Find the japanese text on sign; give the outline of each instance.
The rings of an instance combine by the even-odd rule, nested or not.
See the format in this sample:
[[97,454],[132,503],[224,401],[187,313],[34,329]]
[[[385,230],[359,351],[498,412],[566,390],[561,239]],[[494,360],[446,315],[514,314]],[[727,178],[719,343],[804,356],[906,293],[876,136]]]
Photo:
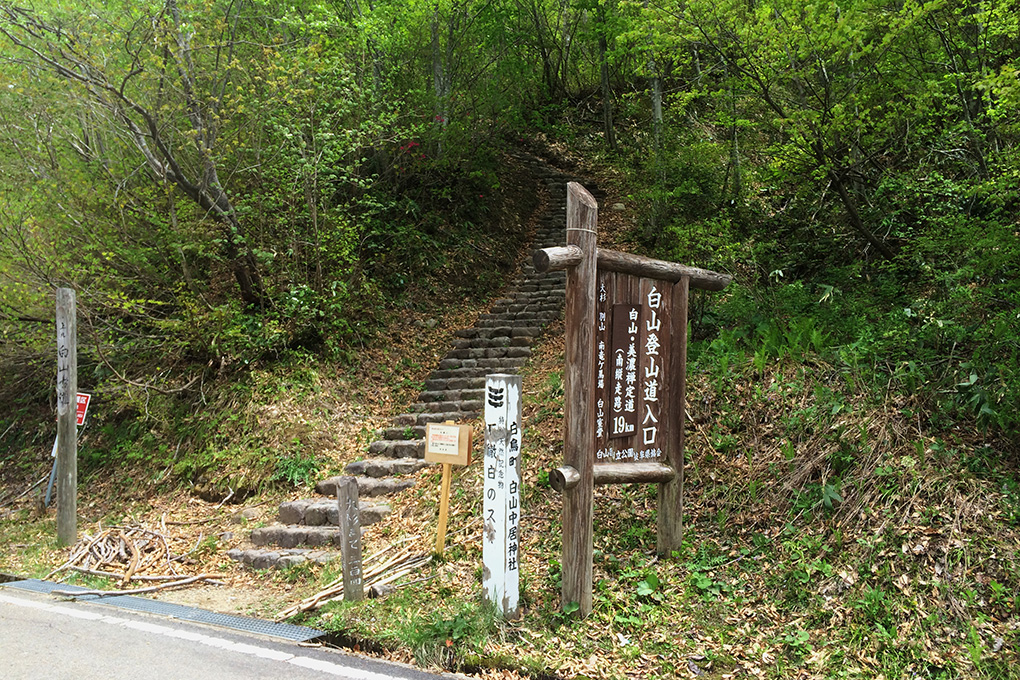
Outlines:
[[666,355],[669,339],[667,316],[669,299],[656,281],[614,273],[602,273],[599,278],[595,320],[594,369],[594,422],[597,462],[655,461],[661,458],[664,445],[661,419],[664,412],[664,389],[667,383]]

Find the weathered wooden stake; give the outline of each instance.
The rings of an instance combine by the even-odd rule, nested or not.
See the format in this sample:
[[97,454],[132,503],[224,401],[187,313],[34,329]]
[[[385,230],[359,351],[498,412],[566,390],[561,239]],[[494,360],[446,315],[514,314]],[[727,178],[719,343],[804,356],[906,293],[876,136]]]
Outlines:
[[676,477],[659,484],[658,503],[657,552],[665,557],[681,547],[683,532],[682,517],[683,509],[684,454],[685,440],[684,436],[686,391],[687,316],[690,278],[684,276],[674,286],[672,298],[675,307],[669,317],[672,327],[670,332],[673,344],[669,357],[669,373],[675,380],[674,387],[677,392],[669,402],[670,411],[667,415],[670,435],[666,438],[663,454],[663,463],[676,471]]
[[440,509],[437,534],[436,547],[436,552],[441,556],[444,551],[448,520],[450,491],[452,474],[452,465],[449,463],[443,463],[442,481],[440,493]]
[[343,574],[344,596],[345,601],[359,601],[364,599],[364,594],[362,559],[362,544],[358,488],[356,478],[349,476],[339,477],[337,488],[339,519],[339,528],[341,535],[341,554]]
[[579,183],[570,182],[567,188],[567,247],[576,246],[581,252],[581,260],[567,271],[565,310],[565,360],[564,393],[569,403],[565,408],[565,438],[564,463],[578,472],[578,483],[565,491],[562,513],[563,549],[561,607],[565,609],[575,602],[581,616],[587,616],[592,610],[594,459],[595,434],[594,411],[594,385],[593,324],[596,302],[596,258],[597,202]]
[[72,545],[77,539],[76,495],[77,491],[76,428],[77,358],[76,335],[76,299],[74,290],[69,288],[59,288],[56,293],[57,377],[58,444],[57,449],[57,491],[58,495],[57,534],[58,545]]

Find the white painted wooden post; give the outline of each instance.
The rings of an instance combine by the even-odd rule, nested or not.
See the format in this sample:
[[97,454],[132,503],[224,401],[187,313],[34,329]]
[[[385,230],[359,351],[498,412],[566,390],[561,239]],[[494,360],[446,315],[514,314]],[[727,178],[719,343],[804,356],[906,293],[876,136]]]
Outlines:
[[485,432],[483,526],[483,588],[487,599],[495,604],[499,613],[508,618],[517,617],[519,603],[520,542],[519,538],[521,482],[520,466],[521,432],[522,380],[519,375],[487,375],[485,395]]

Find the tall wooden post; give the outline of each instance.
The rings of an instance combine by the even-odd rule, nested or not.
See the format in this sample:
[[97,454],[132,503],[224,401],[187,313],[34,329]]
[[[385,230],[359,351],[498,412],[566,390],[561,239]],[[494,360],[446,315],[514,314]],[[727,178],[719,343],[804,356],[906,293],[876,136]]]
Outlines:
[[682,518],[683,508],[684,453],[685,440],[684,433],[686,414],[686,368],[688,304],[690,276],[682,276],[677,283],[673,284],[672,299],[674,306],[669,317],[671,325],[670,333],[673,344],[669,357],[669,373],[674,380],[673,388],[676,392],[669,401],[670,412],[666,415],[669,427],[663,454],[663,462],[674,470],[676,474],[671,480],[659,484],[658,503],[657,552],[665,557],[681,547],[683,532]]
[[76,298],[74,290],[69,288],[59,288],[56,293],[57,371],[57,402],[58,420],[57,475],[58,508],[57,517],[57,537],[59,545],[71,545],[77,541],[76,496],[77,492],[76,427],[77,402]]
[[578,484],[565,491],[562,514],[563,544],[561,608],[576,603],[582,616],[588,615],[592,608],[593,549],[594,428],[594,363],[593,344],[596,297],[596,260],[597,202],[580,184],[571,182],[567,189],[567,244],[581,250],[581,262],[567,270],[565,310],[565,365],[564,390],[567,401],[564,426],[565,434],[564,464],[576,470],[579,476]]

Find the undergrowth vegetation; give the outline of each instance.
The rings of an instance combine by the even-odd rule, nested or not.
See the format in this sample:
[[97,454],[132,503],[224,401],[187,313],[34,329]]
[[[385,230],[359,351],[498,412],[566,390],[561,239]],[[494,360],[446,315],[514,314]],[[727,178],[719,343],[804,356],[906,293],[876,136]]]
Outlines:
[[[701,342],[690,370],[685,491],[685,541],[678,552],[656,556],[656,488],[652,485],[598,487],[595,506],[594,609],[585,620],[561,609],[559,495],[549,488],[547,471],[562,461],[562,327],[554,328],[525,371],[524,510],[527,520],[522,526],[522,618],[502,622],[480,601],[479,544],[457,540],[435,567],[384,600],[332,605],[306,621],[431,666],[484,674],[488,668],[509,669],[528,677],[635,677],[1016,678],[1020,635],[1020,501],[1015,441],[977,427],[942,426],[939,403],[893,389],[875,377],[881,366],[844,363],[839,344],[803,321],[777,331],[725,332]],[[468,467],[456,478],[451,530],[471,529],[479,511],[480,470]],[[433,491],[423,491],[423,505],[413,507],[414,526],[434,521]],[[721,317],[746,302],[736,288],[710,310]],[[421,483],[430,490],[439,484],[432,472]]]
[[[1020,678],[1020,230],[1017,14],[1006,2],[834,2],[705,0],[634,2],[273,3],[152,1],[108,8],[0,6],[0,501],[7,505],[48,470],[52,434],[52,294],[64,285],[79,291],[79,388],[96,396],[80,442],[82,480],[123,505],[92,497],[96,522],[165,493],[217,505],[301,489],[363,454],[373,433],[416,396],[458,327],[466,326],[519,262],[541,197],[508,152],[528,147],[566,168],[593,175],[605,195],[599,244],[734,275],[726,292],[691,295],[684,543],[674,555],[655,556],[656,489],[643,486],[599,488],[595,511],[595,608],[587,620],[560,606],[559,497],[549,487],[549,470],[562,462],[563,328],[552,328],[526,369],[521,618],[504,623],[480,601],[479,466],[465,469],[456,480],[448,554],[386,599],[329,607],[306,620],[358,645],[449,670],[569,677]],[[435,519],[437,473],[425,470],[414,493],[378,531],[382,540],[419,540]],[[54,553],[38,502],[0,516],[0,532],[28,564]],[[310,565],[269,579],[310,590],[336,574]]]
[[[376,639],[395,649],[411,649],[418,660],[456,671],[506,666],[537,677],[552,667],[562,677],[832,677],[1015,678],[1020,631],[1019,497],[1016,442],[979,428],[941,427],[938,402],[892,389],[874,376],[881,366],[843,363],[839,345],[804,321],[779,331],[725,332],[699,346],[691,370],[685,504],[686,538],[682,549],[665,558],[656,557],[654,486],[600,487],[595,508],[595,600],[593,614],[582,622],[560,609],[558,497],[548,486],[547,469],[559,464],[562,391],[556,368],[562,350],[555,334],[526,377],[525,493],[528,530],[523,539],[524,616],[510,624],[493,621],[478,601],[478,545],[459,546],[431,576],[387,602],[335,606],[314,622]],[[480,485],[477,471],[466,470],[458,484],[471,489]],[[712,313],[745,303],[736,289]],[[466,518],[477,512],[478,500],[471,495],[458,507]]]

